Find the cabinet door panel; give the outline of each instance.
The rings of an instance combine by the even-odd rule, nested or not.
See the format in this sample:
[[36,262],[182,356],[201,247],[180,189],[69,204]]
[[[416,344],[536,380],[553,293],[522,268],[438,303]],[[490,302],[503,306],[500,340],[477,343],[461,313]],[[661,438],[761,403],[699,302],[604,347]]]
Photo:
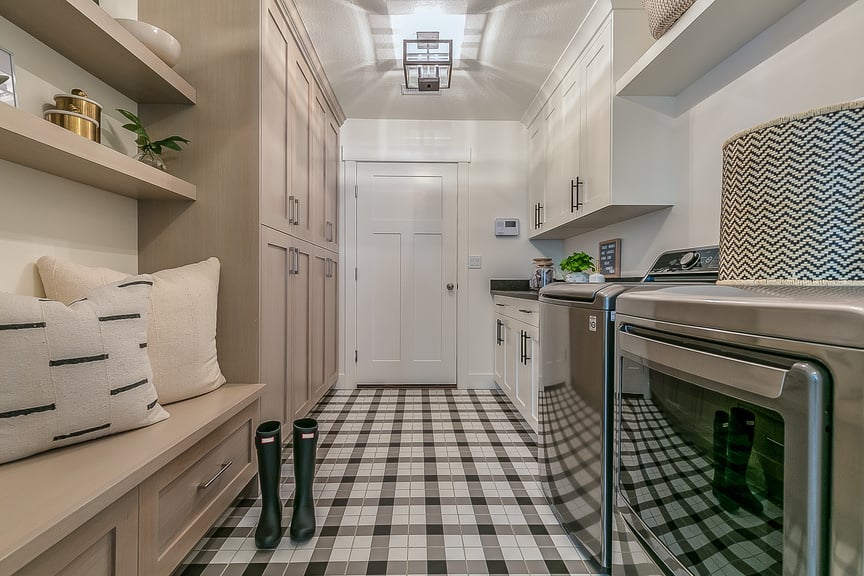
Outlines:
[[584,177],[580,170],[580,162],[582,130],[582,80],[581,67],[576,64],[562,82],[561,121],[561,144],[559,153],[562,158],[562,192],[565,196],[561,221],[566,222],[576,218],[579,212],[576,208],[578,201],[582,199],[583,190],[571,189],[571,185],[576,183],[577,178],[581,181]]
[[331,251],[338,252],[338,225],[339,175],[341,167],[339,144],[339,127],[328,113],[328,122],[326,127],[325,146],[326,153],[325,164],[325,236],[326,240],[325,245]]
[[267,385],[262,397],[261,412],[262,420],[278,420],[287,425],[293,412],[290,407],[291,397],[287,394],[288,378],[289,332],[288,321],[289,272],[293,264],[293,254],[291,250],[291,237],[262,226],[261,283],[261,307],[264,312],[261,317],[261,338],[260,365],[261,381]]
[[304,242],[294,242],[295,273],[291,275],[289,299],[290,365],[289,369],[290,379],[289,386],[293,413],[292,418],[299,418],[305,416],[311,407],[311,385],[310,344],[309,337],[312,327],[311,296],[314,292],[314,247]]
[[537,119],[529,130],[529,189],[530,203],[528,221],[529,237],[542,231],[542,209],[545,202],[545,187],[546,183],[545,156],[546,152],[545,143],[545,119],[541,117]]
[[136,487],[34,560],[15,574],[21,576],[133,576],[138,573],[138,491]]
[[324,297],[324,371],[325,391],[334,385],[338,378],[338,347],[339,343],[338,326],[338,315],[339,311],[338,302],[338,276],[339,263],[334,254],[330,254],[329,273],[325,278]]
[[291,183],[290,198],[293,202],[293,210],[289,206],[289,214],[293,219],[291,234],[312,242],[312,210],[310,205],[311,191],[312,126],[313,104],[313,83],[310,71],[299,49],[292,39],[290,72],[291,148]]
[[584,199],[583,214],[587,214],[607,205],[611,202],[611,155],[613,84],[611,61],[611,29],[608,22],[597,35],[583,57],[584,141],[591,144],[582,147],[582,170],[584,174]]
[[269,1],[263,29],[263,65],[266,72],[262,77],[261,152],[262,156],[261,189],[261,222],[286,233],[290,231],[289,211],[295,208],[289,205],[290,153],[288,128],[289,124],[289,89],[290,35],[278,9],[273,3]]
[[505,386],[506,362],[506,330],[504,324],[504,320],[502,316],[496,314],[495,323],[494,362],[494,380],[503,390]]
[[325,286],[329,265],[329,260],[324,250],[318,249],[312,260],[313,268],[311,282],[310,307],[311,318],[310,327],[311,379],[312,401],[316,401],[323,392],[325,385],[325,368],[324,364],[325,346]]
[[543,213],[543,221],[546,228],[558,225],[563,221],[569,193],[564,184],[564,172],[566,168],[566,156],[563,152],[564,138],[562,122],[561,91],[560,86],[552,94],[543,113],[545,117],[545,195],[545,203]]
[[326,130],[328,130],[327,110],[322,94],[316,89],[312,105],[311,132],[310,136],[311,148],[311,191],[310,195],[312,236],[315,245],[322,247],[326,246],[326,228],[325,224],[326,216],[325,212],[326,188]]

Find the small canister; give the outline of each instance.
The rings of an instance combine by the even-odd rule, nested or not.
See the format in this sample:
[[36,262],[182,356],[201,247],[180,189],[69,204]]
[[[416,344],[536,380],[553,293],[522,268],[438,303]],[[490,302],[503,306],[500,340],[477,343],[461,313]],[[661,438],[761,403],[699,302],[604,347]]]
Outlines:
[[[73,112],[82,115],[95,121],[97,128],[101,125],[101,105],[97,102],[87,97],[87,95],[83,90],[77,89],[73,89],[70,94],[58,94],[54,96],[56,110]],[[96,129],[96,138],[89,138],[97,142],[101,142],[101,137],[100,130]]]
[[72,111],[51,109],[53,110],[47,110],[44,114],[45,119],[72,132],[95,142],[100,142],[100,127],[99,123],[92,119],[79,113]]

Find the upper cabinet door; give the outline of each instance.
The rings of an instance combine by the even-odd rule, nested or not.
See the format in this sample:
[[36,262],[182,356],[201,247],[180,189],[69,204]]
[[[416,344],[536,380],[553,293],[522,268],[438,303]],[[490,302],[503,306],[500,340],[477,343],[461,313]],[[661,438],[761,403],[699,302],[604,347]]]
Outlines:
[[529,129],[529,188],[530,206],[528,222],[529,237],[537,234],[542,231],[544,205],[545,201],[546,172],[545,157],[546,152],[545,143],[545,119],[541,114]]
[[327,106],[321,93],[316,87],[312,107],[310,142],[311,146],[311,168],[310,175],[311,191],[310,195],[312,236],[314,245],[326,247],[325,205],[326,189],[326,131],[328,127]]
[[325,213],[324,223],[325,231],[325,247],[337,253],[339,249],[338,236],[338,217],[339,187],[341,166],[339,140],[339,127],[332,115],[329,113],[325,131],[325,197],[324,201]]
[[313,209],[311,205],[312,173],[312,148],[314,97],[314,85],[311,73],[299,48],[292,38],[289,86],[291,157],[291,176],[289,202],[289,218],[291,222],[290,234],[314,243]]
[[584,175],[584,184],[582,188],[582,214],[587,214],[609,205],[611,201],[612,110],[613,94],[613,82],[611,52],[611,22],[607,21],[587,49],[582,63],[584,105],[583,140],[586,144],[581,150],[582,160],[580,168]]
[[582,69],[577,62],[563,79],[561,91],[561,142],[559,153],[561,157],[563,184],[561,191],[564,195],[564,209],[561,220],[565,222],[573,219],[579,212],[582,199],[582,182],[584,178],[581,168],[583,101]]
[[291,217],[295,207],[290,201],[291,154],[289,136],[289,100],[291,48],[291,36],[280,12],[274,2],[268,2],[268,8],[263,28],[263,65],[266,72],[262,78],[261,151],[261,222],[273,228],[287,233],[291,231]]

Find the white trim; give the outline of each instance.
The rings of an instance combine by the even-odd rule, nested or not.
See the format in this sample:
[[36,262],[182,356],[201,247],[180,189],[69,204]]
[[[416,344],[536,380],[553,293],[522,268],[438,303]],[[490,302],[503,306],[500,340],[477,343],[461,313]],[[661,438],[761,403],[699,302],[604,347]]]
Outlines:
[[471,147],[441,147],[417,145],[415,146],[404,146],[396,148],[383,147],[342,147],[342,160],[346,162],[401,162],[424,163],[471,163]]
[[458,388],[461,389],[487,389],[500,390],[500,388],[495,382],[493,373],[471,373],[459,383]]

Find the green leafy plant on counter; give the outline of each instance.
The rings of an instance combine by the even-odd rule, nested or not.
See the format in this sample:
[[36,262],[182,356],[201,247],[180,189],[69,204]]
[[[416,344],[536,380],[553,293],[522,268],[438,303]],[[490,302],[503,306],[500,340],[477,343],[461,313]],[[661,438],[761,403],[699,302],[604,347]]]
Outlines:
[[596,266],[592,257],[584,252],[575,252],[560,262],[561,271],[574,273],[586,271],[596,271]]

